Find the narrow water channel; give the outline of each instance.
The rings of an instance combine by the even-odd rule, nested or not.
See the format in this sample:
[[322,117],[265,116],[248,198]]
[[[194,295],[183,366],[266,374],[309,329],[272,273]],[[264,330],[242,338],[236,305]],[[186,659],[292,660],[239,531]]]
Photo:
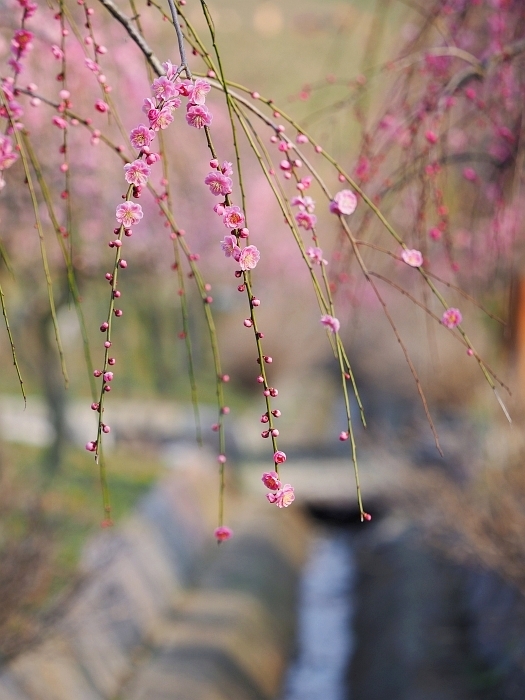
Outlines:
[[347,672],[354,645],[352,634],[352,621],[354,613],[352,598],[356,570],[352,545],[352,534],[335,528],[321,529],[315,538],[301,582],[296,657],[287,674],[282,700],[348,700]]

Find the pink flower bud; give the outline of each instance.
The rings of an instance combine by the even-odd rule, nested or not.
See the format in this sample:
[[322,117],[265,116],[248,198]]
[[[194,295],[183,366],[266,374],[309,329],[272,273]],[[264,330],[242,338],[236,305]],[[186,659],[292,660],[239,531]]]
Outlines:
[[87,451],[94,452],[96,451],[96,442],[90,441],[85,446],[85,448]]
[[281,484],[278,473],[274,471],[270,472],[264,472],[261,478],[264,485],[270,490],[275,491],[281,488]]
[[103,376],[104,377],[104,381],[109,382],[111,382],[112,381],[114,376],[113,372],[107,371],[109,372],[105,372]]
[[214,532],[214,536],[219,543],[220,543],[229,539],[233,536],[233,531],[229,527],[225,526],[221,526],[216,528]]
[[281,464],[285,462],[287,458],[285,453],[281,451],[276,451],[274,454],[274,463],[279,464]]

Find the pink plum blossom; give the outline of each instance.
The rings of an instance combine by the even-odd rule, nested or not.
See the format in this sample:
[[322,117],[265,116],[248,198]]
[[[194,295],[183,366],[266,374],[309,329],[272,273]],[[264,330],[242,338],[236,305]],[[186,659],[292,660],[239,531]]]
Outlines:
[[339,215],[351,215],[355,210],[357,206],[357,197],[351,190],[345,189],[338,192],[330,204],[330,212]]
[[11,139],[7,136],[0,134],[0,170],[4,170],[10,167],[19,157],[16,151],[13,150],[13,145]]
[[225,160],[222,164],[220,169],[222,173],[226,176],[230,176],[233,174],[233,170],[232,163]]
[[173,116],[171,110],[173,104],[172,102],[160,110],[156,109],[151,109],[148,113],[148,117],[150,124],[150,128],[155,131],[164,130],[173,122]]
[[313,264],[328,264],[327,260],[323,259],[323,253],[321,248],[317,247],[313,247],[309,246],[306,251],[308,257]]
[[274,463],[277,464],[281,464],[285,462],[287,458],[285,453],[282,451],[277,450],[274,454]]
[[190,103],[197,105],[204,105],[207,93],[210,91],[211,87],[210,83],[207,80],[198,78],[195,82],[193,87],[188,97]]
[[67,121],[63,118],[56,115],[52,118],[52,123],[56,126],[61,129],[66,129],[67,127]]
[[229,539],[233,536],[233,531],[229,527],[225,526],[221,526],[216,528],[214,532],[214,536],[219,543],[225,541]]
[[255,246],[251,245],[242,249],[238,260],[241,270],[245,271],[254,269],[258,263],[260,259],[260,252]]
[[300,211],[305,211],[312,215],[315,210],[315,201],[309,196],[296,196],[291,199],[290,205],[294,206],[298,206]]
[[457,326],[462,322],[462,315],[459,309],[455,308],[448,308],[443,314],[441,319],[441,323],[448,328],[452,329]]
[[166,76],[161,76],[153,81],[151,88],[153,93],[158,100],[164,100],[166,101],[178,97],[179,91],[174,83],[169,80]]
[[423,257],[422,253],[418,250],[414,249],[403,249],[401,256],[402,260],[408,265],[415,268],[420,267],[423,263]]
[[225,208],[223,216],[223,222],[226,227],[232,229],[240,228],[243,225],[245,218],[241,210],[238,206],[229,206]]
[[193,105],[189,104],[186,115],[186,120],[189,125],[199,129],[203,128],[210,125],[212,121],[212,114],[208,110],[205,105]]
[[270,493],[266,494],[266,497],[269,502],[275,505],[280,508],[287,507],[295,500],[294,488],[289,484],[285,484],[282,489],[279,490],[275,493]]
[[15,32],[11,44],[12,47],[18,55],[20,57],[24,56],[28,51],[32,49],[32,41],[34,37],[33,33],[25,29],[20,29]]
[[236,260],[238,260],[240,256],[241,251],[237,243],[237,238],[233,235],[226,235],[221,243],[221,247],[226,257],[232,257]]
[[321,324],[325,326],[329,330],[334,333],[338,332],[340,328],[340,323],[338,319],[329,315],[323,315],[320,320]]
[[269,490],[276,491],[281,488],[281,484],[278,473],[274,471],[270,472],[264,472],[261,479],[263,483]]
[[152,141],[154,137],[155,133],[151,130],[144,124],[140,124],[130,132],[130,142],[132,146],[138,150],[141,150],[145,147],[149,146]]
[[232,190],[232,179],[219,172],[215,171],[209,173],[205,179],[205,184],[209,186],[211,193],[216,196],[231,194]]
[[130,163],[124,165],[125,178],[128,183],[138,187],[142,187],[146,185],[150,174],[150,168],[143,159],[138,159]]
[[295,216],[296,221],[298,225],[306,230],[311,230],[315,226],[317,221],[317,217],[313,214],[311,214],[305,211],[299,211]]
[[166,76],[169,80],[175,76],[177,72],[178,66],[173,64],[169,60],[167,61],[162,63],[162,66],[165,71],[166,75]]
[[138,223],[143,217],[143,213],[141,205],[134,202],[127,201],[118,205],[116,209],[116,218],[119,223],[125,227],[128,228]]

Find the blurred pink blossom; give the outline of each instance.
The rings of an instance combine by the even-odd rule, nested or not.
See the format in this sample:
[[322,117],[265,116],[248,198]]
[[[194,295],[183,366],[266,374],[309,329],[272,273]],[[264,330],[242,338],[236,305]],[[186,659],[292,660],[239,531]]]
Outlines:
[[423,263],[423,257],[422,253],[418,250],[414,249],[403,249],[401,256],[402,260],[408,265],[415,268],[420,267]]
[[462,315],[459,309],[455,308],[448,308],[443,314],[441,320],[442,324],[446,326],[447,328],[452,329],[457,326],[462,322]]

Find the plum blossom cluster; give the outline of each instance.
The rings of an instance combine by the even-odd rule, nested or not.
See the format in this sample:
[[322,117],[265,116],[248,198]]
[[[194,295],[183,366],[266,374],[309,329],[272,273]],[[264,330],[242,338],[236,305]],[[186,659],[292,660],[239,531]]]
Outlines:
[[[115,307],[116,300],[120,299],[121,293],[117,286],[119,271],[126,269],[129,263],[121,257],[124,238],[132,236],[133,228],[143,219],[143,211],[140,203],[131,200],[140,198],[143,189],[147,184],[151,174],[151,167],[160,160],[160,155],[150,148],[157,132],[169,126],[173,120],[172,112],[181,105],[180,95],[188,98],[186,119],[188,123],[198,128],[211,123],[211,116],[204,104],[206,95],[210,88],[208,81],[199,79],[194,82],[188,79],[184,80],[179,79],[180,70],[169,61],[162,64],[166,74],[152,81],[151,89],[154,97],[145,99],[143,103],[143,111],[147,116],[148,124],[140,124],[131,130],[129,137],[131,145],[139,152],[137,159],[124,165],[124,178],[129,186],[123,201],[116,207],[115,214],[117,225],[113,232],[115,238],[108,243],[109,247],[115,249],[115,257],[112,272],[108,272],[105,276],[111,288],[111,300],[108,318],[100,325],[100,331],[105,334],[103,368],[94,372],[95,377],[102,379],[100,399],[90,407],[99,414],[97,439],[86,444],[86,449],[99,457],[101,436],[111,430],[103,421],[104,397],[110,391],[114,373],[109,369],[116,364],[116,358],[108,356],[112,345],[111,334],[113,317],[120,318],[123,314],[123,310]],[[249,251],[245,254],[247,270],[253,264],[253,255]],[[96,62],[85,59],[91,63],[88,67],[96,73],[100,72]],[[220,540],[229,538],[225,531],[216,535]],[[225,217],[229,214],[231,222],[235,220],[235,212],[225,212]]]
[[298,211],[295,215],[295,219],[298,225],[308,231],[313,229],[317,222],[317,218],[314,213],[315,209],[315,201],[309,196],[296,196],[291,199],[290,204],[298,207]]
[[25,28],[25,21],[34,16],[38,8],[38,4],[29,0],[18,0],[18,3],[23,10],[22,25],[20,29],[16,30],[11,41],[11,56],[7,63],[16,75],[22,72],[23,67],[22,60],[29,52],[33,47],[33,43],[34,34]]
[[[265,495],[269,503],[274,504],[279,508],[288,507],[295,499],[294,488],[289,484],[282,484],[279,475],[277,471],[264,472],[261,478],[263,483],[270,492]],[[274,455],[274,461],[276,465],[284,463],[286,459],[285,453],[281,451],[276,451]]]
[[6,182],[3,176],[3,172],[14,164],[19,157],[17,153],[13,148],[13,144],[10,137],[0,134],[0,191],[5,186]]

